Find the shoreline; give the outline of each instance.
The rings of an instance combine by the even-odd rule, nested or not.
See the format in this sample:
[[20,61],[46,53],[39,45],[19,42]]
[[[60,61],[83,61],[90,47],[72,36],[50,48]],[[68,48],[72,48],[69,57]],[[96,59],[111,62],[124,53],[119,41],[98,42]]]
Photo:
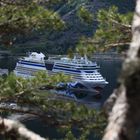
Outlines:
[[[125,54],[121,54],[120,52],[120,54],[116,52],[107,52],[103,53],[96,53],[91,56],[91,58],[96,59],[107,59],[105,60],[112,59],[118,59],[119,61],[119,59],[123,60],[125,58]],[[10,57],[22,57],[26,55],[24,54],[14,54],[2,55],[2,53],[0,53],[0,59]],[[49,57],[59,57],[57,58],[61,57],[65,57],[68,55],[63,54],[65,55],[61,55],[55,54],[57,55],[53,54],[48,54]]]

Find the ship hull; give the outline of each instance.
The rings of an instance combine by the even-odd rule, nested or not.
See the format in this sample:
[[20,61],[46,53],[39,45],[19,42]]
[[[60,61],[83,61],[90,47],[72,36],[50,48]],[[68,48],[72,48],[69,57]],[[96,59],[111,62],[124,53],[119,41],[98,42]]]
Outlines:
[[14,72],[16,76],[26,77],[27,78],[35,75],[35,73],[37,73],[39,71],[46,71],[46,69],[45,64],[40,63],[36,63],[23,61],[19,61],[19,63],[18,61],[15,69]]
[[[68,71],[64,71],[63,72],[66,76],[67,75],[72,77],[72,82],[68,83],[69,86],[67,86],[73,90],[78,91],[78,90],[81,91],[87,91],[87,90],[92,93],[93,92],[99,92],[103,90],[103,88],[109,83],[105,80],[98,80],[100,81],[96,80],[97,81],[93,80],[85,80],[83,77],[82,73],[76,74],[75,75],[72,73],[66,72]],[[50,75],[54,75],[58,73],[59,73],[59,71],[53,70],[51,72],[49,69],[48,74]],[[60,71],[61,73],[62,71]]]
[[83,80],[79,81],[78,82],[84,85],[85,87],[86,85],[86,88],[90,90],[94,90],[99,92],[103,90],[103,88],[109,83],[105,81],[86,81],[84,80],[82,81]]

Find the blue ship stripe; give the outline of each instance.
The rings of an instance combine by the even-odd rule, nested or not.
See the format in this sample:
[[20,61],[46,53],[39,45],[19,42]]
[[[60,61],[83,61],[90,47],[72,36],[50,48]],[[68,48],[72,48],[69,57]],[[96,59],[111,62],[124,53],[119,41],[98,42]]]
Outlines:
[[77,70],[73,70],[62,68],[60,68],[54,67],[53,70],[55,69],[59,70],[63,70],[71,72],[81,73],[81,71]]
[[67,67],[63,66],[55,65],[55,69],[56,68],[62,69],[60,68],[67,70],[76,70],[83,71],[87,73],[91,73],[96,70],[98,69],[96,68],[86,68],[88,69],[84,68],[78,68],[74,67],[76,68],[72,67]]
[[[38,64],[39,62],[31,61],[24,60],[20,60],[20,62],[22,62],[34,64]],[[44,64],[42,61],[42,63],[40,62],[40,64]]]
[[27,68],[23,67],[18,67],[20,66],[16,67],[16,69],[14,70],[21,71],[28,71],[26,72],[30,71],[32,72],[45,71],[43,69],[39,69],[31,68],[25,67]]
[[[71,67],[67,68],[63,66],[59,66],[55,65],[54,68],[62,69],[60,68],[67,70],[77,70],[77,69]],[[80,70],[78,70],[78,71],[79,71]]]
[[95,68],[99,68],[98,67],[97,65],[93,66],[87,65],[89,66],[79,65],[73,65],[75,64],[71,65],[73,64],[70,65],[66,64],[68,65],[64,64],[66,65],[57,63],[56,62],[55,66],[62,67],[71,68],[72,67],[79,68],[83,69],[81,68],[93,68],[91,69]]
[[82,64],[82,67],[87,67],[91,66],[92,67],[96,67],[98,65],[93,63],[94,64],[87,64],[89,65],[85,64],[75,63],[72,64],[64,62],[56,62],[56,65],[60,65],[69,66],[80,66],[80,68]]
[[[81,71],[79,70],[74,70],[70,69],[60,68],[54,67],[53,70],[55,69],[60,70],[64,70],[64,73],[66,71],[70,72],[81,73]],[[97,70],[93,70],[91,71],[92,70],[88,71],[90,70],[86,71],[85,70],[82,72],[89,73],[93,73]]]
[[23,64],[32,66],[45,67],[45,65],[38,64],[34,64],[22,62],[18,62],[19,64]]
[[55,65],[55,68],[58,68],[62,69],[60,68],[69,69],[77,70],[90,71],[91,72],[93,70],[97,70],[99,68],[95,67],[90,67],[84,68],[80,67],[82,68],[78,67],[71,67],[60,65],[62,66],[58,65]]

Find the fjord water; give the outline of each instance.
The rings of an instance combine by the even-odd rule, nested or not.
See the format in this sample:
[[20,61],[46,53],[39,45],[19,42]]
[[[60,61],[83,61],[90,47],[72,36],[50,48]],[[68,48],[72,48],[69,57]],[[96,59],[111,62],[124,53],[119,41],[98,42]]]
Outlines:
[[[111,58],[113,59],[105,59],[107,60],[101,59],[97,59],[95,60],[100,67],[100,71],[103,76],[109,83],[103,90],[102,93],[102,97],[101,99],[97,99],[95,100],[93,105],[97,103],[102,107],[102,106],[105,101],[109,96],[112,92],[115,87],[116,89],[117,83],[117,78],[120,72],[122,61],[121,59],[115,59]],[[60,138],[61,136],[53,127],[49,127],[45,125],[40,120],[36,119],[34,120],[29,120],[25,122],[25,124],[28,128],[44,137],[49,136],[47,137],[54,138]],[[10,70],[8,71],[12,71],[14,68],[16,64],[17,59],[13,58],[9,57],[11,58],[6,57],[8,58],[1,58],[0,61],[0,68],[6,68]],[[93,138],[92,136],[91,140]],[[97,137],[96,140],[98,139]]]
[[96,61],[100,66],[100,68],[101,66],[100,71],[104,78],[106,78],[106,80],[110,83],[103,89],[102,94],[101,103],[103,104],[109,96],[117,86],[117,80],[119,76],[121,70],[122,60],[120,59],[116,59],[106,60],[100,59]]

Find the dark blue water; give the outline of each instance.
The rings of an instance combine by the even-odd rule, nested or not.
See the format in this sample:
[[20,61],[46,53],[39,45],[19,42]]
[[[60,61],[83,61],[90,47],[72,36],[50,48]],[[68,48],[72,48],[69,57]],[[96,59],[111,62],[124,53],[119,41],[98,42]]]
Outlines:
[[[93,104],[99,103],[101,106],[103,105],[105,101],[109,96],[112,92],[115,87],[116,89],[117,83],[117,78],[120,72],[122,61],[123,60],[115,60],[108,60],[98,59],[96,60],[98,64],[101,68],[100,69],[101,74],[104,76],[109,83],[104,89],[102,92],[102,97],[101,99],[97,99],[93,101]],[[33,119],[35,120],[30,120],[25,122],[25,124],[28,128],[44,137],[57,138],[57,139],[62,137],[62,136],[55,128],[45,125],[41,120],[37,119]],[[0,68],[7,68],[11,71],[13,70],[16,64],[17,59],[15,58],[9,57],[11,58],[6,58],[0,59]],[[98,140],[98,138],[94,138],[94,140]],[[90,138],[93,139],[93,138],[94,137]],[[96,109],[96,106],[95,107]]]
[[110,83],[104,88],[103,93],[103,95],[101,101],[102,105],[105,101],[117,86],[117,79],[120,73],[122,62],[123,61],[119,59],[117,60],[105,60],[101,59],[103,60],[97,60],[97,62],[100,66],[101,67],[100,71],[104,78],[106,78],[106,80]]

